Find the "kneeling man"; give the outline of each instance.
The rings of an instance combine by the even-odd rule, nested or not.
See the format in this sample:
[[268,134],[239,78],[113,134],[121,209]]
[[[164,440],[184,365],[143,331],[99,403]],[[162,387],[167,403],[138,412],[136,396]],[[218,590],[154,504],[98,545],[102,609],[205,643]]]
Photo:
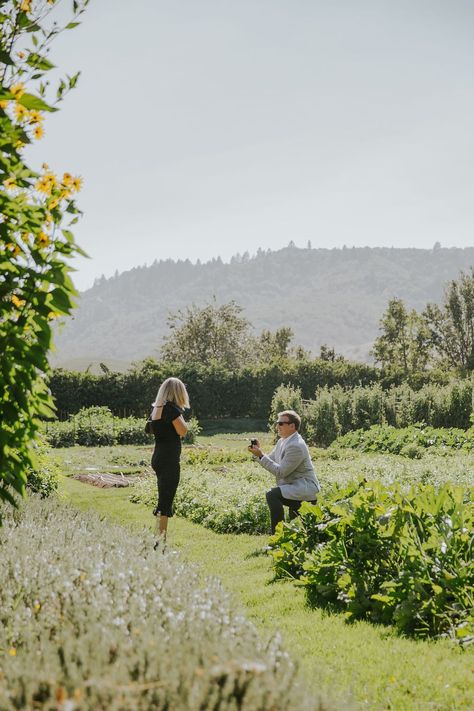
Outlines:
[[279,413],[276,424],[280,438],[274,448],[268,455],[263,453],[258,440],[254,440],[249,449],[257,458],[262,467],[275,475],[277,485],[265,494],[270,511],[272,535],[277,523],[284,520],[284,505],[288,505],[290,520],[296,517],[302,501],[308,501],[315,503],[316,496],[320,489],[320,485],[316,476],[307,445],[298,432],[301,422],[300,416],[294,410],[286,410]]

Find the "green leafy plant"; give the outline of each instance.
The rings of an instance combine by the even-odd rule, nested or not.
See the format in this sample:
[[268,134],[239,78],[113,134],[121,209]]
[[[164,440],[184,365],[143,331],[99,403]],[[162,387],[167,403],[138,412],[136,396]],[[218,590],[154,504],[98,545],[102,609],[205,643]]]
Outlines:
[[[114,417],[110,409],[105,406],[93,406],[88,408],[82,408],[76,415],[71,415],[66,422],[50,421],[43,423],[43,430],[50,446],[55,447],[67,447],[78,445],[87,447],[135,444],[149,444],[153,438],[145,432],[144,427],[145,420],[133,417],[124,418]],[[201,429],[196,418],[192,418],[189,423],[189,429],[184,441],[188,444],[193,444]]]
[[67,260],[82,252],[75,242],[69,227],[77,221],[78,210],[73,196],[81,188],[81,179],[66,173],[60,178],[44,164],[40,173],[28,166],[24,157],[24,149],[31,141],[41,139],[45,114],[57,110],[57,105],[76,84],[79,74],[60,80],[53,95],[44,76],[54,67],[48,56],[50,45],[61,30],[74,28],[89,0],[75,0],[70,20],[62,27],[50,20],[55,0],[10,0],[1,4],[0,26],[0,163],[0,348],[3,363],[0,372],[0,499],[15,505],[14,491],[24,494],[28,470],[36,469],[34,443],[40,418],[52,416],[53,403],[45,381],[49,368],[47,356],[52,344],[52,321],[70,314],[76,293],[69,275],[71,268]]
[[38,437],[34,443],[35,455],[35,468],[29,467],[27,470],[27,488],[31,491],[39,495],[44,498],[53,494],[58,489],[60,466],[41,437]]
[[356,430],[338,438],[330,447],[335,448],[355,449],[364,452],[385,452],[395,454],[415,459],[421,457],[425,449],[432,449],[436,451],[457,450],[463,450],[469,452],[474,449],[474,427],[467,430],[451,428],[432,428],[419,423],[413,426],[402,428],[397,428],[387,425],[375,425],[366,430]]
[[300,519],[280,526],[271,542],[275,571],[278,576],[295,578],[307,587],[312,601],[345,610],[349,620],[363,619],[392,624],[401,632],[418,636],[448,636],[465,645],[474,639],[474,560],[472,554],[474,527],[474,508],[472,492],[447,484],[438,489],[431,486],[419,485],[404,493],[397,485],[385,486],[379,482],[363,480],[344,489],[333,490],[332,495],[316,505],[303,504]]

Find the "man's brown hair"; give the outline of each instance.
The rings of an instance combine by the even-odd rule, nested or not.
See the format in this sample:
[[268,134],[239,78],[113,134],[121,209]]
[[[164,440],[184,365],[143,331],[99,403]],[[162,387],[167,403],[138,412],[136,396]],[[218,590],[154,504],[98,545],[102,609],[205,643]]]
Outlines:
[[289,423],[293,423],[295,426],[296,431],[298,431],[301,424],[301,417],[293,410],[286,410],[278,413],[278,417],[285,416],[289,419]]

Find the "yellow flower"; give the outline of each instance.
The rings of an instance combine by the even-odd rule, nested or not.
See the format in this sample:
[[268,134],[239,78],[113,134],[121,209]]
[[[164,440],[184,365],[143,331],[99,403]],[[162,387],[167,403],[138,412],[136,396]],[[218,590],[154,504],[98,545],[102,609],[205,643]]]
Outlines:
[[11,302],[13,303],[16,308],[21,308],[26,302],[25,300],[21,299],[19,299],[14,293],[11,298]]
[[53,188],[56,187],[57,183],[56,177],[52,173],[48,173],[44,175],[36,182],[35,187],[38,192],[42,192],[47,195],[51,195]]
[[48,208],[49,210],[53,210],[58,206],[60,201],[59,198],[56,197],[54,198],[48,202]]
[[24,93],[24,86],[21,82],[17,84],[13,85],[10,88],[10,93],[12,93],[14,97],[14,98],[18,100]]
[[70,173],[66,172],[63,174],[62,183],[65,186],[69,186],[71,185],[73,181],[73,177]]
[[8,654],[13,657],[16,656],[17,653],[15,648],[11,648],[8,650]]
[[16,256],[21,253],[22,250],[21,249],[18,245],[11,243],[7,245],[7,247],[13,254],[13,256]]
[[36,602],[34,606],[35,613],[36,612],[38,612],[41,608],[41,604],[38,602]]
[[45,173],[44,178],[45,179],[50,183],[52,187],[56,187],[57,183],[57,179],[55,175],[52,173]]
[[35,187],[35,189],[39,192],[43,192],[48,195],[52,194],[51,193],[51,187],[50,182],[43,177],[42,177],[36,182]]
[[67,189],[63,189],[59,194],[59,196],[60,200],[67,199],[71,196],[71,191]]
[[83,181],[84,180],[80,177],[77,177],[73,179],[72,184],[71,186],[73,190],[78,191],[80,191],[82,187]]
[[32,0],[22,0],[22,2],[20,6],[20,10],[27,13],[31,11],[31,8]]
[[44,116],[39,111],[35,110],[31,110],[29,113],[29,122],[33,124],[41,123],[44,119]]
[[42,231],[38,234],[37,241],[40,245],[41,246],[46,246],[49,244],[50,240],[48,236]]
[[4,110],[8,107],[9,101],[7,100],[4,100],[0,101],[0,107],[3,111]]
[[44,134],[43,127],[40,125],[36,125],[34,131],[34,135],[37,140],[41,139]]
[[7,190],[11,190],[17,187],[15,180],[17,180],[13,177],[10,177],[3,181],[3,184]]
[[28,116],[28,111],[25,107],[20,104],[16,103],[14,108],[14,112],[16,117],[18,121],[22,121],[26,119]]

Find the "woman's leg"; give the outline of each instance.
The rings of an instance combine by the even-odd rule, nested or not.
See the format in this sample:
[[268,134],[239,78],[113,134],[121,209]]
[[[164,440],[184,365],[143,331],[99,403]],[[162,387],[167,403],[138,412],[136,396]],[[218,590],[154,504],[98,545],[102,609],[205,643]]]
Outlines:
[[157,516],[155,531],[156,536],[160,539],[166,541],[167,530],[168,526],[168,520],[173,514],[173,503],[180,478],[180,468],[179,463],[171,467],[165,467],[161,468],[156,471],[158,491],[158,504],[153,513]]

